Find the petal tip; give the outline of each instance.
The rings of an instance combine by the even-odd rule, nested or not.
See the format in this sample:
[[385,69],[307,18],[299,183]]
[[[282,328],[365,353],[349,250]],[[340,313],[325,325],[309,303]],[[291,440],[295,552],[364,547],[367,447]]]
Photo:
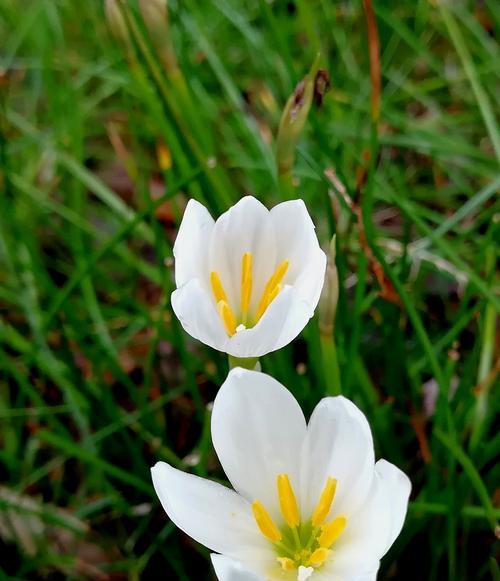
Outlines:
[[159,479],[168,471],[169,465],[162,461],[157,461],[150,469],[152,480],[154,485],[160,484]]
[[150,469],[152,473],[155,472],[159,471],[161,469],[161,465],[166,464],[162,461],[157,461]]

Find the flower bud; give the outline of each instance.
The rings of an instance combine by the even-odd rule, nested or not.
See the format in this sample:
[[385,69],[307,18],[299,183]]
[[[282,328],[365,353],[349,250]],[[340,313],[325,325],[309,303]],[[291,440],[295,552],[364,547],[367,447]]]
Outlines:
[[111,30],[115,37],[127,43],[130,41],[128,29],[119,5],[119,0],[105,0],[105,4],[104,8],[106,17]]
[[295,148],[304,128],[313,100],[320,106],[324,95],[329,87],[329,78],[327,72],[319,69],[320,54],[318,55],[309,72],[298,84],[286,104],[281,118],[278,132],[276,157],[278,168],[278,172],[280,176],[291,172],[293,165]]
[[152,26],[153,27],[159,25],[167,21],[167,0],[139,0],[139,5],[142,16],[147,26]]
[[325,335],[331,335],[333,332],[336,313],[339,294],[339,283],[337,267],[335,263],[336,253],[336,235],[334,235],[331,241],[329,251],[327,254],[328,259],[324,286],[321,295],[318,308],[320,332]]
[[159,57],[168,73],[177,73],[178,69],[177,62],[173,48],[169,27],[168,10],[167,0],[139,0],[139,6],[142,17],[150,36],[152,43],[156,50]]

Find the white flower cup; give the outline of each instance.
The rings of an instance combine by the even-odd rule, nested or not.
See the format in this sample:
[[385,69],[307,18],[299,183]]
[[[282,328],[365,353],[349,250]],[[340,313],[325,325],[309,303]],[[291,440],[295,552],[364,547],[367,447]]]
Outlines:
[[281,348],[289,343],[300,333],[314,313],[324,282],[326,258],[318,243],[313,223],[302,200],[282,202],[269,210],[253,197],[248,196],[243,198],[215,221],[204,206],[194,200],[189,200],[174,247],[176,289],[171,296],[172,306],[184,329],[192,336],[211,347],[237,358],[256,358]]

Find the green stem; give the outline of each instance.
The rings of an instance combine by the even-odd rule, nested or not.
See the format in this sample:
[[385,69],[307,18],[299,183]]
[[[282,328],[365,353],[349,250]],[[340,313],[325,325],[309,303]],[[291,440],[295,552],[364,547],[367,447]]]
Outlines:
[[434,433],[440,442],[455,458],[462,467],[484,508],[485,513],[485,517],[489,522],[494,532],[498,525],[496,512],[487,489],[481,476],[468,455],[464,451],[457,442],[437,428]]
[[290,168],[284,169],[279,166],[278,171],[279,187],[284,200],[290,200],[295,198],[296,196],[295,188],[293,182],[293,177],[292,166],[288,167]]
[[[423,514],[430,515],[446,515],[449,510],[449,505],[444,503],[429,502],[421,501],[415,501],[409,503],[409,513],[417,515]],[[461,516],[474,519],[483,519],[488,517],[484,507],[476,506],[463,506],[460,511]],[[493,508],[491,515],[495,516],[497,519],[500,518],[500,508]]]
[[[200,146],[198,141],[191,133],[183,117],[175,94],[169,88],[162,73],[162,69],[158,65],[141,32],[133,16],[128,9],[124,9],[124,14],[132,36],[145,62],[151,76],[167,109],[170,113],[190,149],[193,156],[202,168],[207,179],[213,188],[217,192],[217,196],[212,201],[216,207],[223,207],[232,203],[232,199],[229,193],[230,185],[221,171],[218,167],[210,168],[207,162],[208,158],[215,157],[211,154],[205,154]],[[180,82],[177,77],[175,83]]]
[[452,42],[457,52],[476,99],[479,108],[498,160],[500,161],[500,137],[494,113],[488,95],[481,84],[473,60],[465,43],[465,41],[455,19],[450,11],[442,1],[437,3]]
[[250,370],[258,370],[257,367],[259,367],[259,357],[251,358],[241,358],[235,357],[231,355],[228,355],[229,367],[230,369],[234,369],[235,367],[239,367]]
[[320,333],[320,337],[324,377],[326,388],[326,395],[331,396],[341,395],[341,383],[337,351],[333,334]]
[[[471,451],[474,451],[477,447],[485,430],[485,426],[488,413],[488,402],[490,390],[493,381],[488,381],[492,367],[496,334],[496,313],[493,303],[487,302],[484,312],[484,322],[482,336],[482,345],[477,379],[479,387],[474,411],[472,432],[470,444]],[[495,267],[495,248],[492,243],[486,250],[486,274],[489,279]]]

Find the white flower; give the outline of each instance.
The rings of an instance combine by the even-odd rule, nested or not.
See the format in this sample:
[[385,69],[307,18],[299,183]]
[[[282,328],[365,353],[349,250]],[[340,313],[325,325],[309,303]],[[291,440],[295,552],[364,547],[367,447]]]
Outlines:
[[234,489],[177,470],[160,461],[152,470],[154,486],[164,508],[173,522],[186,533],[219,555],[212,555],[218,578],[223,581],[260,581],[267,580],[306,581],[375,581],[380,560],[400,533],[405,518],[411,485],[406,475],[393,465],[383,460],[375,463],[372,435],[365,416],[353,403],[343,397],[324,398],[315,409],[308,425],[298,404],[290,392],[274,379],[262,373],[237,368],[232,370],[216,397],[212,417],[212,440],[220,461]]
[[184,329],[194,337],[214,348],[239,358],[259,357],[284,346],[296,337],[314,314],[324,281],[326,258],[319,246],[312,221],[302,200],[289,201],[276,205],[270,212],[255,198],[248,196],[243,198],[215,221],[204,206],[194,200],[188,203],[174,246],[176,289],[172,295],[172,306]]

